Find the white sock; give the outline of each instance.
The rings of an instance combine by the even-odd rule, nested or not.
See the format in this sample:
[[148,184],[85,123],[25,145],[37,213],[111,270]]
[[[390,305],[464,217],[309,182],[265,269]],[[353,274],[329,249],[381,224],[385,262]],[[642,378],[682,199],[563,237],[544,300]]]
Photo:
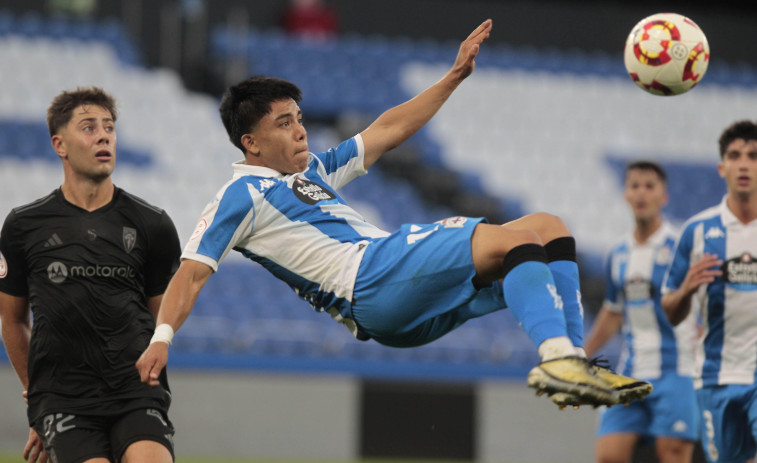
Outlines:
[[550,338],[542,342],[538,348],[538,352],[543,362],[556,358],[568,356],[576,356],[577,354],[576,350],[571,341],[567,336],[561,336],[559,337]]
[[577,355],[582,358],[587,358],[587,355],[584,348],[582,347],[575,347],[576,355]]

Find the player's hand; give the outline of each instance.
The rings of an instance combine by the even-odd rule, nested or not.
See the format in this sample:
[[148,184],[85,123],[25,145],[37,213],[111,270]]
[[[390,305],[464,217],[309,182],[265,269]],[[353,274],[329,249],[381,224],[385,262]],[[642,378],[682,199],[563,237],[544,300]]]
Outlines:
[[48,457],[44,449],[42,440],[34,429],[30,429],[28,441],[24,449],[23,458],[30,463],[36,463],[34,462],[44,463],[48,463]]
[[456,73],[461,81],[470,75],[473,71],[475,67],[475,58],[479,51],[481,43],[489,37],[493,24],[491,19],[487,19],[470,34],[461,44],[459,50],[457,57],[451,72]]
[[693,294],[703,284],[708,284],[714,282],[716,278],[722,275],[721,267],[723,263],[716,255],[705,253],[701,259],[691,265],[681,286],[685,290],[687,294]]
[[139,372],[141,381],[151,386],[156,386],[160,384],[158,380],[160,373],[167,363],[168,355],[168,344],[163,342],[154,342],[145,350],[136,363],[136,367]]

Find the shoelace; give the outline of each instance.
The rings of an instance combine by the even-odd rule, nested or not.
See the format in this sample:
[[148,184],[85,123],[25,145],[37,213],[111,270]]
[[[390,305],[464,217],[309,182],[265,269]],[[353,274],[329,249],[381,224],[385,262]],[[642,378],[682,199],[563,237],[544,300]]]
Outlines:
[[597,356],[592,358],[588,361],[590,365],[602,368],[608,370],[613,373],[616,373],[611,367],[609,360],[601,356]]

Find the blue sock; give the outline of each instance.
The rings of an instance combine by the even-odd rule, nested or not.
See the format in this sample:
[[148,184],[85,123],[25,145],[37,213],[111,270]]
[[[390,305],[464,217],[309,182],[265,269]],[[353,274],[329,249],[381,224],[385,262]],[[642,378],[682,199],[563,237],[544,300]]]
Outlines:
[[536,347],[540,346],[544,340],[555,337],[566,336],[566,325],[553,277],[546,263],[534,260],[527,260],[516,265],[504,276],[503,288],[506,304]]
[[576,261],[575,240],[571,237],[562,237],[547,243],[545,247],[549,261],[548,265],[552,273],[558,292],[562,298],[564,305],[564,314],[568,336],[575,347],[583,348],[583,333],[584,329],[583,316],[583,308],[581,302],[579,271]]

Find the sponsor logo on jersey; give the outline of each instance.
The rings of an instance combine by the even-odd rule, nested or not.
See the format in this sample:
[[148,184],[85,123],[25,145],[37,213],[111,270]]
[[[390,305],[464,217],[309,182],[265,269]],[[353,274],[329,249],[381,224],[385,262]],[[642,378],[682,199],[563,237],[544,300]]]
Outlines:
[[4,257],[2,253],[0,251],[0,278],[4,278],[7,274],[8,270],[8,267]]
[[652,298],[652,287],[653,289],[652,282],[639,276],[634,276],[625,282],[624,287],[624,294],[625,300],[629,302],[638,301],[645,301]]
[[296,197],[305,203],[310,205],[314,205],[321,201],[332,200],[337,197],[329,190],[319,185],[308,180],[296,177],[292,185],[292,189]]
[[749,253],[743,253],[742,255],[726,260],[723,265],[722,269],[723,273],[722,277],[724,281],[743,290],[757,290],[757,259]]
[[122,232],[123,239],[123,243],[124,249],[127,254],[131,252],[135,245],[137,237],[137,233],[136,229],[129,227],[123,227],[123,234]]
[[709,228],[706,232],[704,236],[705,239],[711,239],[724,238],[725,234],[723,230],[719,227],[715,226]]
[[87,232],[87,239],[90,241],[94,241],[97,237],[97,231],[94,229],[88,229]]
[[106,265],[75,265],[68,267],[63,263],[56,261],[47,266],[48,278],[54,283],[59,284],[70,278],[121,278],[132,279],[136,278],[136,272],[134,268],[130,266]]

